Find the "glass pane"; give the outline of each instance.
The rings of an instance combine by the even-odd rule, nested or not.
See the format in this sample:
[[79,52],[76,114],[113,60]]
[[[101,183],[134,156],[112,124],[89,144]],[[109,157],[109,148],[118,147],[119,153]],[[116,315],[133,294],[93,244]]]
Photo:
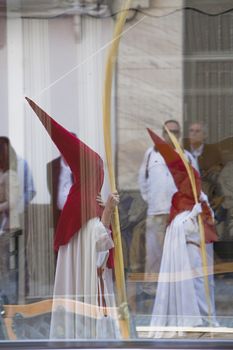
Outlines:
[[123,340],[135,341],[176,339],[195,340],[198,347],[200,339],[232,339],[233,231],[233,182],[232,61],[233,3],[229,0],[134,0],[130,2],[121,0],[54,0],[50,1],[2,0],[0,4],[0,98],[1,106],[0,163],[0,344],[22,340],[64,341],[67,346],[73,341],[112,340],[116,343]]

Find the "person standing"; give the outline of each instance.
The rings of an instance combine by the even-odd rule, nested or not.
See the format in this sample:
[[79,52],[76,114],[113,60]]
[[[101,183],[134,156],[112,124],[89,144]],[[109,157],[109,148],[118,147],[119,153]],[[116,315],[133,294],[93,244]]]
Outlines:
[[18,155],[17,156],[17,170],[18,176],[20,183],[21,192],[19,204],[19,212],[23,214],[27,209],[31,201],[32,201],[36,194],[33,177],[29,166],[27,161]]
[[[141,166],[139,171],[139,175],[138,179],[139,187],[142,197],[148,206],[147,213],[145,239],[146,250],[145,269],[145,273],[159,273],[163,249],[164,239],[170,211],[172,195],[177,191],[177,189],[172,176],[161,154],[156,149],[156,147],[150,147],[146,152]],[[179,122],[175,120],[168,120],[164,123],[162,135],[165,141],[173,147],[165,129],[165,126],[179,139],[181,135],[181,130]],[[145,297],[150,296],[154,297],[156,290],[156,283],[148,283],[143,284],[143,292],[146,294]],[[197,168],[197,164],[192,156],[189,152],[185,151],[186,156],[195,168]]]
[[12,158],[11,162],[12,162],[14,158],[14,162],[16,162],[16,166],[15,167],[20,188],[20,195],[18,201],[18,213],[23,215],[25,211],[28,207],[30,203],[35,196],[36,192],[33,179],[32,174],[27,161],[17,154],[13,148],[10,141],[8,137],[4,136],[0,136],[0,142],[3,143],[8,144],[11,151],[10,157]]
[[[119,202],[119,197],[117,193],[110,194],[104,209],[98,203],[97,198],[102,188],[104,175],[103,164],[101,157],[83,142],[70,133],[53,119],[31,100],[26,98],[28,102],[38,117],[69,166],[72,172],[74,180],[57,225],[54,242],[54,248],[58,252],[54,288],[53,308],[50,333],[50,338],[75,339],[88,339],[119,338],[120,334],[117,317],[113,317],[114,309],[108,308],[115,305],[114,293],[108,293],[109,290],[113,290],[112,286],[113,282],[110,276],[108,269],[111,251],[114,245],[109,228],[112,214],[115,207]],[[68,305],[73,305],[73,313],[69,315],[59,312],[60,303],[59,298],[63,298]]]
[[20,227],[18,205],[20,190],[19,181],[17,173],[17,158],[16,153],[7,137],[1,137],[0,140],[0,231],[3,232],[6,230]]
[[[193,177],[197,194],[198,203],[195,203],[194,194],[188,172],[183,161],[177,152],[149,129],[149,133],[159,151],[163,156],[171,172],[177,187],[177,192],[173,195],[169,218],[169,224],[166,231],[164,246],[158,284],[158,288],[154,304],[151,321],[151,327],[171,326],[180,327],[182,333],[182,327],[195,326],[213,326],[217,325],[215,314],[215,310],[213,294],[214,292],[213,284],[209,284],[209,290],[206,286],[204,279],[213,273],[213,260],[208,248],[217,238],[214,221],[213,214],[208,202],[208,198],[201,190],[201,181],[199,173],[189,165],[190,172],[193,172]],[[197,218],[199,214],[201,216],[203,225],[205,242],[204,247],[201,246],[200,229]],[[203,270],[203,265],[201,251],[204,248],[207,256],[207,276]],[[152,337],[163,337],[164,333],[153,329],[150,335]],[[169,336],[174,335],[175,337],[176,332],[172,332]]]
[[11,162],[13,161],[17,163],[15,168],[17,175],[17,179],[19,186],[19,195],[17,201],[17,212],[19,216],[20,226],[23,234],[18,237],[18,251],[17,249],[18,259],[19,278],[18,293],[19,301],[22,302],[29,289],[29,266],[27,260],[28,253],[27,246],[28,241],[29,237],[29,225],[30,215],[28,209],[30,203],[36,194],[33,178],[30,168],[27,161],[16,153],[11,144],[9,138],[5,136],[0,136],[0,142],[4,142],[9,145]]
[[[13,247],[15,247],[15,241],[18,238],[11,235],[14,231],[19,230],[20,226],[18,203],[20,195],[20,188],[17,173],[17,160],[16,153],[9,140],[7,137],[1,137],[0,140],[0,291],[2,296],[6,296],[9,303],[13,303],[14,304],[18,302],[18,289],[17,266],[17,262],[12,255]],[[14,269],[12,269],[12,261],[14,265]]]
[[224,199],[218,179],[221,170],[223,165],[221,154],[216,144],[206,144],[207,134],[207,127],[202,121],[198,121],[190,124],[189,128],[188,139],[184,140],[185,147],[188,149],[196,160],[197,161],[201,176],[203,192],[207,195],[211,205],[214,210],[217,221],[220,221],[220,218],[223,213],[221,205]]

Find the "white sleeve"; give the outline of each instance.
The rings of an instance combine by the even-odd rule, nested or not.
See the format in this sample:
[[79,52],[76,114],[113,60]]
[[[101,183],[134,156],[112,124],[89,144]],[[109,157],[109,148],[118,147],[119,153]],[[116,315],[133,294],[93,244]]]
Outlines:
[[114,243],[111,236],[111,231],[106,228],[102,223],[100,220],[99,220],[95,228],[96,246],[96,251],[99,252],[106,251],[114,247]]
[[149,155],[151,151],[151,148],[147,150],[144,156],[144,157],[143,161],[139,170],[138,181],[138,183],[141,195],[143,199],[143,200],[147,202],[148,194],[148,181],[146,177],[146,171],[148,159]]

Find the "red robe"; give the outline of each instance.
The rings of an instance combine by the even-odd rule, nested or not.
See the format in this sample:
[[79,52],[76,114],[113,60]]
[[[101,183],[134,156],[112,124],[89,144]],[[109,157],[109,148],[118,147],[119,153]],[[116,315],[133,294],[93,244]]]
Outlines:
[[[190,179],[189,178],[186,168],[181,158],[177,152],[168,144],[164,141],[150,129],[147,129],[154,143],[156,148],[160,153],[163,157],[172,175],[178,191],[173,195],[172,200],[170,214],[170,222],[174,219],[176,215],[186,210],[192,210],[193,206],[195,205],[195,201]],[[213,218],[212,217],[210,209],[206,202],[202,202],[202,211],[201,216],[203,221],[205,234],[205,239],[206,243],[213,242],[217,240],[217,236]],[[196,170],[189,163],[189,165],[194,173],[195,180],[197,191],[197,197],[200,198],[201,188],[201,180],[200,176]]]

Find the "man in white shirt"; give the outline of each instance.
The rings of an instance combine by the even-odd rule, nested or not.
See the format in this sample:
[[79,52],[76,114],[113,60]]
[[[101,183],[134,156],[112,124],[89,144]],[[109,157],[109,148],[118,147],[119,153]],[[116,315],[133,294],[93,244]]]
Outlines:
[[65,203],[71,187],[73,183],[72,174],[70,168],[67,164],[64,158],[60,156],[47,164],[47,179],[48,189],[50,193],[51,197],[51,202],[53,213],[53,224],[54,228],[56,228],[60,215]]
[[[150,147],[146,152],[141,167],[140,166],[138,181],[141,194],[148,206],[147,210],[146,231],[145,235],[146,241],[146,250],[145,273],[159,273],[162,255],[164,239],[170,211],[172,196],[177,190],[172,176],[161,154],[153,147]],[[169,130],[171,132],[179,139],[181,135],[181,129],[179,123],[175,120],[167,120],[164,124]],[[154,296],[156,284],[154,283],[144,283],[143,290],[146,294]],[[192,156],[189,152],[185,151],[186,156],[195,168],[198,169],[197,164]],[[163,139],[173,147],[169,137],[166,132],[165,128],[163,126]]]

